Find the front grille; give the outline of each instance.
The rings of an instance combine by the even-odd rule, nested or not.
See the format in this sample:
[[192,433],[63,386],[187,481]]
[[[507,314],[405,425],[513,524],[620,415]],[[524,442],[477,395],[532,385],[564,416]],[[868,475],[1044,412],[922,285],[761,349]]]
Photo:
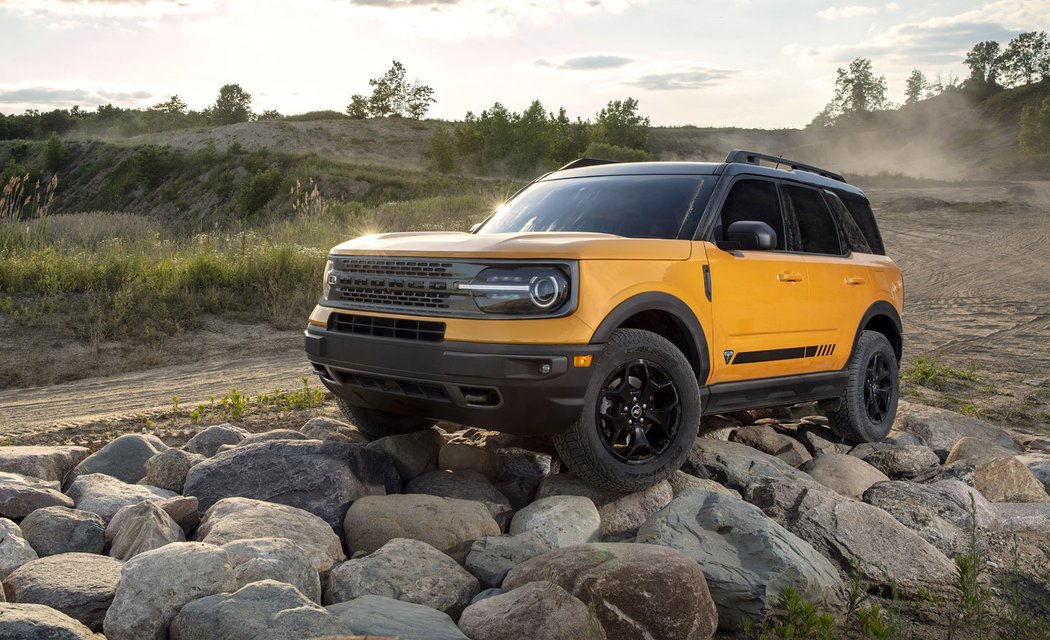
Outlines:
[[338,270],[364,274],[371,274],[387,276],[423,277],[444,276],[454,264],[446,262],[440,262],[409,260],[397,260],[350,258],[339,258],[334,261]]
[[385,338],[391,338],[416,341],[439,342],[444,339],[446,325],[442,322],[433,322],[376,317],[360,315],[336,313],[331,315],[328,328],[332,331],[351,334]]
[[334,268],[331,276],[329,302],[344,303],[345,307],[386,311],[431,314],[475,314],[480,313],[470,295],[453,289],[456,282],[469,282],[485,265],[428,260],[331,256]]
[[344,371],[336,371],[337,375],[341,378],[344,384],[391,393],[420,398],[449,401],[449,397],[443,387],[400,379],[379,377]]

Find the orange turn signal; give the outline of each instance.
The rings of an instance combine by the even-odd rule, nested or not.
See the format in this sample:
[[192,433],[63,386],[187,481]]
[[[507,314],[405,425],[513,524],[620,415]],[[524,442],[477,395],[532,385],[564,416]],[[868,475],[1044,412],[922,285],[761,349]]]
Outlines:
[[577,355],[573,357],[573,367],[587,367],[591,366],[592,360],[592,355]]

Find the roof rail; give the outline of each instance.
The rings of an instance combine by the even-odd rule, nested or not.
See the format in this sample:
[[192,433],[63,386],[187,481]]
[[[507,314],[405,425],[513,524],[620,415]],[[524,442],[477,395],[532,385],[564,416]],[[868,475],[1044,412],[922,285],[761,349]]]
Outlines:
[[557,171],[561,171],[592,166],[618,163],[618,161],[594,158],[579,158],[579,159],[572,161],[556,170]]
[[846,183],[847,182],[841,174],[836,173],[811,165],[784,158],[756,152],[734,149],[726,156],[725,163],[744,163],[758,165],[760,160],[789,166],[794,170],[800,170],[812,173],[841,182]]

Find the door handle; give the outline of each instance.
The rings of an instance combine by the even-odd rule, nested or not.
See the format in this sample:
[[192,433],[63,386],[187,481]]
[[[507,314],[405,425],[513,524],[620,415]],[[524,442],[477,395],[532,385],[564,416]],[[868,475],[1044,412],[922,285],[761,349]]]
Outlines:
[[862,277],[849,277],[845,280],[847,285],[862,285],[865,283],[865,279]]
[[783,282],[801,282],[803,278],[802,274],[796,273],[782,273],[777,276],[778,281]]

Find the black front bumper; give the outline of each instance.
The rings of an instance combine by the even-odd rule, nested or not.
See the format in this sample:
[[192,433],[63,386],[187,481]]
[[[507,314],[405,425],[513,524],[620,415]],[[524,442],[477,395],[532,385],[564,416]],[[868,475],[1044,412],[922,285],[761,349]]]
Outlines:
[[579,419],[593,367],[573,367],[573,356],[592,355],[595,363],[603,345],[518,345],[446,341],[429,342],[345,334],[311,326],[305,332],[305,346],[308,358],[325,386],[352,405],[523,435],[557,433]]

